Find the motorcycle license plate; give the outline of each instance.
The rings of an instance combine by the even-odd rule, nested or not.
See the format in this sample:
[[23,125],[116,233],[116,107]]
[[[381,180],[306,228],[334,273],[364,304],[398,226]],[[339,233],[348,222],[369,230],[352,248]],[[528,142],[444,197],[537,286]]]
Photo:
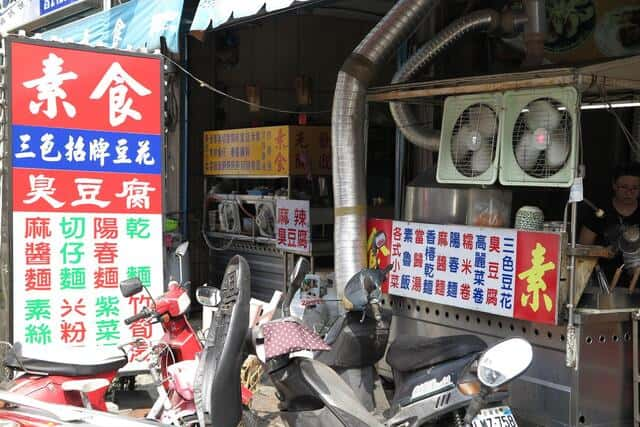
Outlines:
[[518,427],[514,416],[510,408],[506,406],[484,409],[476,416],[472,422],[472,427]]

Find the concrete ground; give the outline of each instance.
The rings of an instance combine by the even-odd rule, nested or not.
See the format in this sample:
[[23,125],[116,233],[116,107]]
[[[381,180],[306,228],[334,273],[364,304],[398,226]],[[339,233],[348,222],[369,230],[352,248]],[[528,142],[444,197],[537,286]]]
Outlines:
[[259,417],[260,425],[264,427],[281,427],[285,425],[278,415],[278,400],[275,395],[275,389],[272,385],[260,384],[254,394],[251,406],[252,411]]
[[[115,393],[115,401],[123,415],[143,418],[151,407],[157,395],[154,389],[149,375],[144,374],[136,376],[136,385],[135,390],[117,390]],[[275,395],[275,387],[265,384],[260,384],[253,397],[251,404],[251,409],[259,419],[259,425],[262,427],[284,427],[285,425],[278,415],[278,401]]]

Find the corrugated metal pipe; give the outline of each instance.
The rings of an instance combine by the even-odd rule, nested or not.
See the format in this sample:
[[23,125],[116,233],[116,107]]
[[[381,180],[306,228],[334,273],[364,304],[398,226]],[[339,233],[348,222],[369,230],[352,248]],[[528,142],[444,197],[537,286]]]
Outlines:
[[[467,33],[481,31],[495,31],[502,27],[501,17],[498,12],[491,10],[480,10],[460,18],[453,22],[441,31],[432,39],[425,44],[413,55],[393,77],[392,83],[401,83],[412,79],[418,72],[429,64],[441,53]],[[440,136],[439,132],[426,128],[416,116],[410,104],[397,102],[391,102],[389,108],[398,128],[409,142],[431,151],[439,150]]]
[[525,0],[524,4],[527,21],[524,33],[524,39],[526,56],[522,65],[526,67],[538,66],[542,64],[544,57],[544,43],[546,31],[546,15],[545,0]]
[[335,275],[339,295],[341,295],[348,280],[366,265],[366,221],[367,213],[364,140],[364,122],[366,103],[366,92],[380,64],[396,50],[400,42],[406,39],[419,23],[439,1],[435,0],[400,0],[394,6],[357,47],[346,61],[338,75],[333,103],[332,122],[332,149],[334,204],[334,217]]

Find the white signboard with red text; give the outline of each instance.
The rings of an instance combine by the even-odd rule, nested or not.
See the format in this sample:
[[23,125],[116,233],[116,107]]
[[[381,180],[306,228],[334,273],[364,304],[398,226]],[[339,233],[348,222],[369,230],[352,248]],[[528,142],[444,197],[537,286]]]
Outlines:
[[369,219],[368,224],[368,251],[370,267],[393,265],[383,289],[389,294],[514,318],[557,325],[560,304],[558,300],[561,263],[560,258],[560,235],[556,233],[530,232],[513,229],[472,227],[460,225],[427,224],[379,219]]
[[145,292],[125,299],[119,292],[118,282],[130,277],[139,277],[154,296],[163,292],[162,193],[162,60],[156,56],[72,48],[63,45],[9,38],[8,45],[12,195],[13,339],[27,347],[42,350],[78,347],[97,348],[112,347],[135,338],[158,338],[161,330],[143,321],[125,327],[123,320],[151,303]]
[[278,199],[276,206],[276,231],[277,248],[284,251],[310,255],[311,251],[310,201],[302,200],[298,200]]

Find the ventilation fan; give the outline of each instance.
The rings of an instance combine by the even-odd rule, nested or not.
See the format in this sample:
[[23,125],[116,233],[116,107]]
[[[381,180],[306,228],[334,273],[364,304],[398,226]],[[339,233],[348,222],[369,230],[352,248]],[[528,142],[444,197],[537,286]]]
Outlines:
[[442,183],[458,183],[487,185],[495,182],[497,178],[498,140],[501,94],[479,94],[467,96],[448,97],[445,102],[444,107],[440,146],[437,169],[437,182]]
[[262,202],[260,203],[256,203],[256,211],[255,222],[259,232],[261,236],[268,237],[275,237],[275,210],[273,202]]
[[235,201],[230,201],[226,200],[221,202],[219,206],[219,211],[220,227],[222,231],[230,233],[239,233],[241,230],[239,207]]
[[527,90],[504,93],[505,111],[500,130],[501,151],[500,164],[500,182],[504,185],[561,187],[568,187],[572,185],[576,167],[578,98],[576,90],[571,87],[558,87],[560,88]]

